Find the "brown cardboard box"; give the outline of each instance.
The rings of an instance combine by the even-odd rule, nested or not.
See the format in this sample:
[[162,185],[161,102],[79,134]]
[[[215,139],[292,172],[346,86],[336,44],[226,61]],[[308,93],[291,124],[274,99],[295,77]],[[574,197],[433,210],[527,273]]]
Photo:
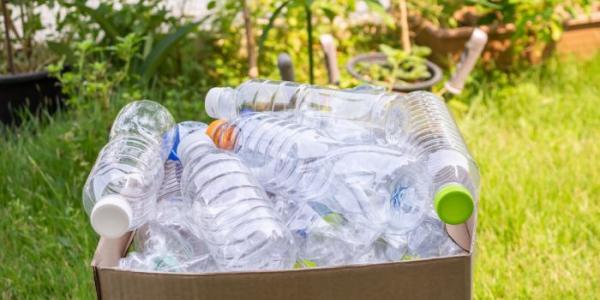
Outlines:
[[132,239],[133,234],[129,234],[119,239],[101,239],[97,247],[92,264],[97,295],[99,299],[209,299],[213,300],[256,299],[281,300],[314,299],[332,300],[375,299],[470,299],[472,287],[472,267],[475,236],[475,215],[466,224],[447,227],[448,232],[467,252],[463,255],[448,257],[379,264],[278,271],[197,274],[183,273],[159,273],[124,271],[116,268],[118,261],[127,251]]

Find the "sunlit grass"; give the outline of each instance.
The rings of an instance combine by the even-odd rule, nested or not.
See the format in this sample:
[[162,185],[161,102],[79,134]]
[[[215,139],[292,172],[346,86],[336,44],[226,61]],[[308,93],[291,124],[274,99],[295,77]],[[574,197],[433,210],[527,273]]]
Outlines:
[[[544,67],[526,71],[506,83],[488,79],[477,85],[473,84],[467,98],[472,102],[470,110],[460,117],[460,126],[481,168],[482,178],[482,198],[480,203],[474,289],[477,298],[591,299],[599,295],[600,211],[600,58],[586,63],[549,63]],[[103,119],[94,113],[77,117],[70,114],[54,117],[53,121],[42,126],[34,124],[15,133],[5,133],[0,145],[0,298],[89,298],[95,296],[89,263],[97,242],[81,206],[81,187],[102,144],[106,141],[109,124],[116,110]],[[176,111],[179,118],[199,116],[203,108],[198,102],[170,103],[170,107],[186,107]]]
[[550,62],[542,68],[529,71],[511,80],[508,85],[500,87],[491,82],[480,85],[472,99],[474,103],[469,114],[461,120],[460,124],[480,166],[482,175],[482,198],[480,203],[474,288],[477,298],[593,299],[600,295],[599,283],[600,273],[600,194],[600,58],[588,63],[579,64]]

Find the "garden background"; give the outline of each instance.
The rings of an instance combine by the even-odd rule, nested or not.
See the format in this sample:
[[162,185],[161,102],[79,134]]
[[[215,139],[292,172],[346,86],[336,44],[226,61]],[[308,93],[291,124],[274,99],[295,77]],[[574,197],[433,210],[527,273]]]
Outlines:
[[[110,124],[123,104],[138,99],[154,99],[169,108],[178,121],[191,120],[210,121],[203,109],[203,96],[210,87],[236,85],[248,79],[255,64],[260,78],[279,79],[276,63],[277,54],[287,52],[295,65],[296,81],[307,82],[311,80],[309,60],[313,60],[314,83],[328,85],[324,57],[320,51],[318,37],[325,32],[335,37],[341,74],[340,87],[351,87],[360,83],[343,69],[348,60],[359,53],[377,51],[381,43],[400,48],[402,33],[396,1],[275,1],[271,0],[206,2],[205,13],[188,15],[186,11],[166,5],[165,1],[104,1],[100,4],[77,0],[7,1],[18,35],[13,37],[15,72],[47,70],[59,78],[66,97],[65,107],[54,113],[20,111],[21,124],[0,124],[0,287],[1,299],[49,298],[94,298],[93,277],[89,264],[98,240],[90,225],[81,203],[81,189],[100,148],[107,141]],[[447,101],[479,166],[482,178],[475,260],[474,294],[476,298],[592,299],[600,296],[600,224],[600,145],[600,57],[589,54],[584,58],[552,50],[564,34],[566,19],[594,14],[598,5],[592,1],[407,1],[413,42],[423,21],[450,29],[466,25],[515,26],[508,39],[507,60],[500,61],[489,55],[479,62],[461,94]],[[1,28],[0,74],[9,72],[5,27]],[[55,29],[45,32],[40,7],[50,8],[51,16]],[[448,56],[444,76],[449,77],[457,64]],[[480,16],[473,20],[463,16],[470,11]],[[244,23],[244,2],[249,16]],[[252,33],[248,39],[246,25],[250,25]]]

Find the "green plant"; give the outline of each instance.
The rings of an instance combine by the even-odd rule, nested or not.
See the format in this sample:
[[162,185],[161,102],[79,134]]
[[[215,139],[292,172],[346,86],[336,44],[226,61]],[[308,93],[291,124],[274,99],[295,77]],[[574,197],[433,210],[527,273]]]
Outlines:
[[383,44],[379,46],[380,51],[386,55],[386,64],[370,63],[359,63],[357,66],[357,71],[362,74],[369,80],[383,83],[391,88],[397,83],[410,83],[430,78],[431,74],[427,67],[426,58],[431,52],[430,48],[419,46],[412,46],[410,53],[400,49],[393,48],[387,45]]
[[[5,69],[10,73],[19,73],[35,71],[43,69],[45,65],[57,58],[50,51],[46,49],[43,44],[35,41],[34,37],[42,28],[41,16],[38,9],[43,6],[53,6],[53,1],[47,0],[0,0],[0,11],[3,20],[2,33],[2,43],[0,43],[6,59],[0,62],[0,69]],[[13,21],[12,16],[15,16]]]
[[[56,77],[61,81],[63,92],[69,96],[68,104],[79,112],[83,110],[84,106],[99,102],[104,111],[109,109],[114,90],[123,82],[128,80],[133,83],[133,78],[131,78],[129,72],[133,60],[142,42],[142,38],[133,33],[123,37],[117,37],[117,43],[113,46],[103,46],[95,44],[92,40],[85,40],[76,44],[75,55],[77,62],[72,66],[71,70],[64,72],[64,59],[48,68],[52,75]],[[111,65],[109,60],[103,59],[103,53],[109,53],[118,59],[118,67]],[[100,54],[97,60],[94,60],[95,54]]]
[[584,9],[591,7],[591,1],[587,0],[540,0],[536,1],[520,0],[454,0],[450,1],[430,0],[423,1],[419,0],[409,0],[414,11],[419,11],[422,17],[431,21],[436,24],[444,27],[475,26],[487,25],[493,27],[510,25],[513,32],[511,36],[512,50],[516,58],[514,63],[518,65],[522,61],[518,58],[529,58],[542,57],[543,53],[548,45],[559,40],[562,33],[566,10],[572,17],[578,7]]
[[[269,18],[268,22],[263,28],[261,36],[259,40],[259,58],[262,54],[264,45],[270,31],[274,26],[276,19],[285,9],[292,10],[296,8],[302,8],[305,17],[304,21],[306,25],[307,46],[306,46],[309,68],[309,82],[314,83],[315,76],[314,71],[313,36],[314,36],[313,23],[313,15],[315,10],[319,10],[323,12],[330,21],[333,21],[334,17],[341,14],[347,10],[353,10],[355,6],[355,1],[348,1],[342,4],[332,1],[300,0],[286,0],[276,5]],[[370,0],[365,2],[375,11],[381,14],[388,25],[393,26],[393,22],[390,21],[390,17],[385,11],[378,1]]]
[[[163,1],[158,0],[130,2],[116,1],[104,1],[96,8],[88,7],[85,0],[76,0],[72,1],[58,0],[66,8],[75,13],[65,15],[65,17],[59,20],[59,29],[64,29],[68,32],[67,36],[61,44],[53,44],[54,49],[61,52],[68,60],[70,49],[64,44],[70,44],[72,40],[89,40],[98,41],[99,46],[106,46],[102,49],[110,50],[110,46],[132,35],[140,38],[143,45],[136,48],[137,52],[132,56],[126,69],[134,76],[140,79],[143,85],[147,85],[156,74],[159,66],[163,65],[168,58],[168,53],[176,50],[176,45],[180,43],[202,23],[207,19],[193,22],[171,16]],[[125,62],[121,58],[110,56],[113,52],[109,51],[104,54],[104,58],[114,63]]]

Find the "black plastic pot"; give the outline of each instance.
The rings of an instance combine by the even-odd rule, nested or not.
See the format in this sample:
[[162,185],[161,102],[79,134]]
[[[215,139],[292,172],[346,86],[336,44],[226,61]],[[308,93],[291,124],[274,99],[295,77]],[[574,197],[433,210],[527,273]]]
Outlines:
[[45,110],[51,113],[55,112],[64,105],[64,96],[61,91],[60,82],[55,78],[50,76],[48,72],[34,72],[14,75],[0,75],[0,121],[5,124],[13,124],[18,125],[22,121],[20,117],[22,111],[27,110],[34,115],[38,115]]
[[[429,90],[442,79],[442,70],[435,64],[430,61],[426,61],[429,72],[433,75],[428,79],[423,81],[412,83],[398,83],[394,85],[393,90],[397,92],[408,92],[420,90]],[[354,78],[373,85],[377,85],[382,84],[379,82],[368,80],[361,74],[357,72],[355,68],[358,63],[377,64],[383,65],[388,64],[386,56],[384,53],[371,53],[367,54],[363,54],[353,57],[347,64],[347,70]]]

